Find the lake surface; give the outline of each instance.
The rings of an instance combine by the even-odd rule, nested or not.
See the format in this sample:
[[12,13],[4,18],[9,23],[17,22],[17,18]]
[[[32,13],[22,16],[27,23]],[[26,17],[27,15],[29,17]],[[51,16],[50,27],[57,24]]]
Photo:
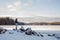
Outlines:
[[[33,29],[31,30],[49,30],[56,31],[60,31],[60,25],[22,25],[25,29],[29,27]],[[8,29],[12,29],[16,27],[15,25],[0,25],[0,27],[2,27]],[[19,28],[22,26],[18,25],[18,29]]]

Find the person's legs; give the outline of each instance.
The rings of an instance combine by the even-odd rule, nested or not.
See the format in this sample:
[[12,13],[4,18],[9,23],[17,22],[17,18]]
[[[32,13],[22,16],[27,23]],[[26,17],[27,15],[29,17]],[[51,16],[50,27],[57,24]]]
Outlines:
[[18,23],[16,23],[16,31],[17,29]]

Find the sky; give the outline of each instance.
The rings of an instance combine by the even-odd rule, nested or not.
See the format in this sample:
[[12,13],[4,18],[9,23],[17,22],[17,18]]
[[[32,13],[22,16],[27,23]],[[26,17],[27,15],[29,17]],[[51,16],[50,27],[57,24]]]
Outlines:
[[37,16],[50,17],[60,17],[60,0],[0,0],[0,16],[3,17],[9,16],[10,17],[33,17]]

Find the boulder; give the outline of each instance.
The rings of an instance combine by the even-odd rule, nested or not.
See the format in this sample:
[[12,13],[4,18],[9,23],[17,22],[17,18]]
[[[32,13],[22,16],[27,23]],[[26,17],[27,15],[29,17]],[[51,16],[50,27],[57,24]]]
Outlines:
[[48,34],[48,36],[55,36],[55,34]]
[[53,36],[49,34],[48,34],[48,36]]
[[44,37],[44,35],[39,32],[39,35],[42,37]]
[[6,30],[2,29],[0,29],[0,34],[2,34],[6,32]]
[[15,31],[17,29],[12,29]]
[[25,32],[25,30],[22,26],[20,29],[20,31]]
[[4,33],[8,30],[7,29],[3,29],[3,27],[0,27],[0,34]]
[[3,30],[4,29],[0,29],[0,35],[1,33]]
[[60,39],[60,37],[55,37],[58,39]]
[[44,37],[42,34],[39,36]]
[[6,32],[8,30],[4,29],[3,30],[1,33],[1,34]]
[[30,35],[32,35],[32,31],[31,28],[27,28],[25,32],[25,34]]
[[37,32],[33,31],[32,32],[33,35],[37,35]]
[[52,36],[55,36],[55,34],[52,34]]
[[13,34],[13,32],[9,32],[9,34]]

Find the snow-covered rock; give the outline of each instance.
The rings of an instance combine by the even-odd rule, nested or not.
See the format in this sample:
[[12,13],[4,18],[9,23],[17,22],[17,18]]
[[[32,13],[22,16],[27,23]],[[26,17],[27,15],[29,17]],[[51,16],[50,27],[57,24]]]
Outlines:
[[0,34],[2,34],[6,32],[7,30],[8,29],[3,29],[3,27],[0,27]]
[[26,32],[25,31],[25,30],[22,26],[20,29],[20,31]]
[[31,28],[27,28],[25,32],[25,34],[30,35],[32,35],[32,31]]

